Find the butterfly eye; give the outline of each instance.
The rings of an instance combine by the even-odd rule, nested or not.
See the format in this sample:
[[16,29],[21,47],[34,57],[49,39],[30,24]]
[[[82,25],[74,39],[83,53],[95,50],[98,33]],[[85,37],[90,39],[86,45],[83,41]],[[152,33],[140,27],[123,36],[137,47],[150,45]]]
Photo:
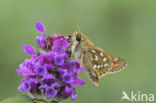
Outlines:
[[76,40],[80,42],[81,40],[81,35],[79,33],[76,38]]

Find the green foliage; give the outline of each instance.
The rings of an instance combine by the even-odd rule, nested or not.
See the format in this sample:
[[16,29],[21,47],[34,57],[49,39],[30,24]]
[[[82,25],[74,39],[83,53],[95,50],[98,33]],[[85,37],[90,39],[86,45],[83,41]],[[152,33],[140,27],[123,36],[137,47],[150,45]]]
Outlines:
[[14,96],[16,97],[9,98],[2,101],[0,103],[46,103],[46,102],[39,100],[33,100],[26,96]]
[[4,100],[1,102],[0,103],[31,103],[31,102],[30,98],[29,98],[25,96],[18,96],[10,98]]

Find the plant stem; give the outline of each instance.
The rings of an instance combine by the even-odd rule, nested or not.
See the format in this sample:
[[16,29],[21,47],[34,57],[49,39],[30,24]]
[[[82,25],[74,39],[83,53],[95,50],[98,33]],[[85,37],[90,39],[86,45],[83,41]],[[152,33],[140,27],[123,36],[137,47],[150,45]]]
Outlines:
[[53,103],[58,103],[60,102],[54,101],[50,102]]

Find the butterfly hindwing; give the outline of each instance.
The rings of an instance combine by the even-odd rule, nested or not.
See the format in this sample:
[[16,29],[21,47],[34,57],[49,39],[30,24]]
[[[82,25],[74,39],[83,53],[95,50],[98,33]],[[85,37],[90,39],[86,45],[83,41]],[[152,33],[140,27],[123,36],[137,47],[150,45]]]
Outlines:
[[97,86],[99,85],[99,81],[98,78],[99,80],[98,75],[96,71],[97,70],[94,70],[92,66],[92,62],[90,60],[90,55],[83,55],[82,59],[83,57],[83,65],[85,68],[86,72],[88,76],[88,77],[93,84]]

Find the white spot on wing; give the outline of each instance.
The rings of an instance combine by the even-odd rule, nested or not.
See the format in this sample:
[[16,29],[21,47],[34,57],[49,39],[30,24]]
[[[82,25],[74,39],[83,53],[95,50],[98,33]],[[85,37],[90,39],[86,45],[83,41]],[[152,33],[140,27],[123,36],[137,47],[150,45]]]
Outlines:
[[98,61],[98,56],[95,55],[95,59],[93,60]]
[[95,53],[96,51],[95,50],[91,50],[91,52]]
[[103,56],[105,55],[101,52],[100,51],[100,56],[104,57]]
[[106,62],[107,60],[107,58],[103,58],[103,61]]
[[104,66],[105,67],[109,66],[108,65],[107,62]]
[[115,58],[114,61],[116,62],[118,59],[119,58]]
[[97,65],[95,64],[93,68],[96,69]]
[[99,70],[101,66],[99,65],[97,67]]

